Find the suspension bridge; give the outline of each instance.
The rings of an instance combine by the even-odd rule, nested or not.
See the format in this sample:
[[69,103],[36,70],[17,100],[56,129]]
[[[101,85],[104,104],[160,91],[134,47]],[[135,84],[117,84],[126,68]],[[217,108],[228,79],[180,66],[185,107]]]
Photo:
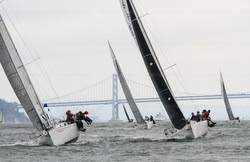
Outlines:
[[[112,77],[107,78],[97,83],[90,86],[65,95],[60,97],[60,102],[56,101],[59,98],[55,98],[44,100],[43,103],[45,103],[51,108],[68,107],[72,107],[90,105],[112,105],[112,121],[116,121],[119,120],[119,112],[118,105],[127,102],[125,98],[121,89],[118,85],[118,78],[116,74],[113,74]],[[133,83],[139,90],[135,91],[134,95],[135,97],[135,102],[138,103],[157,102],[161,102],[154,90],[153,86],[149,86],[138,83],[132,81],[128,81]],[[176,101],[197,100],[221,100],[222,98],[221,94],[215,94],[211,95],[180,95],[176,97]],[[237,94],[230,94],[227,96],[231,99],[237,99],[250,98],[250,93],[239,93]],[[118,96],[118,90],[122,96],[119,100]],[[144,96],[143,97],[136,92],[143,92]],[[106,95],[107,92],[113,95]],[[100,99],[95,99],[99,96]],[[151,94],[145,96],[146,94]],[[94,95],[96,98],[93,98]],[[103,86],[108,85],[110,86]]]

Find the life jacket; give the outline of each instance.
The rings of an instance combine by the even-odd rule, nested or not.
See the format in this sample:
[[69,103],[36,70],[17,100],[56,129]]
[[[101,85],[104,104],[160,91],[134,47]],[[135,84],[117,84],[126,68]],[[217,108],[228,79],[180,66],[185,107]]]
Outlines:
[[66,121],[68,121],[72,120],[72,118],[73,114],[67,114],[67,118]]
[[202,118],[207,118],[209,116],[209,112],[206,112],[203,116],[202,114]]

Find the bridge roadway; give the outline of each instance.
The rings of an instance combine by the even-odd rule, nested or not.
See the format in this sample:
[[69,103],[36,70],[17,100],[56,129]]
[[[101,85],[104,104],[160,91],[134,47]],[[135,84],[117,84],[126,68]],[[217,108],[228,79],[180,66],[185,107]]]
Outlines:
[[[94,105],[111,105],[115,102],[112,100],[97,100],[93,101],[84,101],[66,102],[47,102],[48,107],[63,107],[67,106],[67,107],[71,106],[75,106]],[[222,98],[221,94],[217,94],[219,95],[202,95],[184,96],[180,96],[176,97],[177,102],[178,101],[195,100],[215,100],[219,99],[222,100]],[[239,99],[250,98],[250,94],[248,93],[243,93],[239,94],[229,94],[228,97],[230,99]],[[136,98],[135,101],[136,103],[155,102],[160,102],[160,99],[158,98]],[[126,99],[119,99],[117,102],[118,104],[127,102]]]

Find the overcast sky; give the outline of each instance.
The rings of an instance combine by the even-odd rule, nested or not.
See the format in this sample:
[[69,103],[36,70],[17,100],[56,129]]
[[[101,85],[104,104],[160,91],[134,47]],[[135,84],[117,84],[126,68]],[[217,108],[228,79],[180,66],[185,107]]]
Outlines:
[[[40,57],[40,59],[26,66],[41,99],[54,97],[51,84],[59,96],[81,89],[112,75],[115,71],[111,59],[107,43],[109,39],[122,69],[127,79],[146,84],[152,85],[147,73],[138,49],[128,29],[118,0],[73,0],[69,1],[63,0],[44,0],[40,1],[28,0],[6,0],[2,3],[15,27],[15,29],[1,6],[0,12],[9,29],[24,63],[27,64]],[[220,94],[219,71],[223,74],[228,93],[237,93],[250,92],[250,12],[250,1],[246,0],[174,0],[133,0],[141,16],[150,13],[142,19],[148,33],[162,65],[163,69],[177,63],[176,67],[164,71],[174,91],[183,92],[183,85],[190,93],[201,94]],[[18,101],[1,67],[0,72],[0,98],[10,101]],[[250,106],[249,99],[240,100],[233,104]],[[39,68],[43,69],[49,77],[52,84],[39,72]],[[224,104],[220,100],[218,104]],[[16,29],[22,37],[17,34]]]

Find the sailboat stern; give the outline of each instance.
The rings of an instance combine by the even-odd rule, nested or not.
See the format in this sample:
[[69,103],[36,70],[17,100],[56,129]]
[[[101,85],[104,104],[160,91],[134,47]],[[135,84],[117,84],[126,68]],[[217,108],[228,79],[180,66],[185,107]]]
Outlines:
[[146,121],[146,129],[151,129],[153,126],[153,121]]
[[192,128],[192,133],[194,138],[198,138],[206,135],[208,131],[208,122],[209,121],[205,120],[200,122],[193,121],[189,121],[191,122],[190,124],[191,130]]
[[68,124],[65,121],[54,126],[53,129],[48,131],[50,137],[52,142],[53,142],[53,145],[63,145],[69,143],[71,143],[77,141],[78,137],[79,137],[80,133],[77,127],[76,123]]
[[185,128],[179,129],[174,128],[170,129],[167,129],[164,131],[166,136],[167,136],[167,139],[194,139],[205,136],[207,134],[208,130],[208,125],[207,120],[199,122],[193,121],[189,121],[191,122],[184,127]]

